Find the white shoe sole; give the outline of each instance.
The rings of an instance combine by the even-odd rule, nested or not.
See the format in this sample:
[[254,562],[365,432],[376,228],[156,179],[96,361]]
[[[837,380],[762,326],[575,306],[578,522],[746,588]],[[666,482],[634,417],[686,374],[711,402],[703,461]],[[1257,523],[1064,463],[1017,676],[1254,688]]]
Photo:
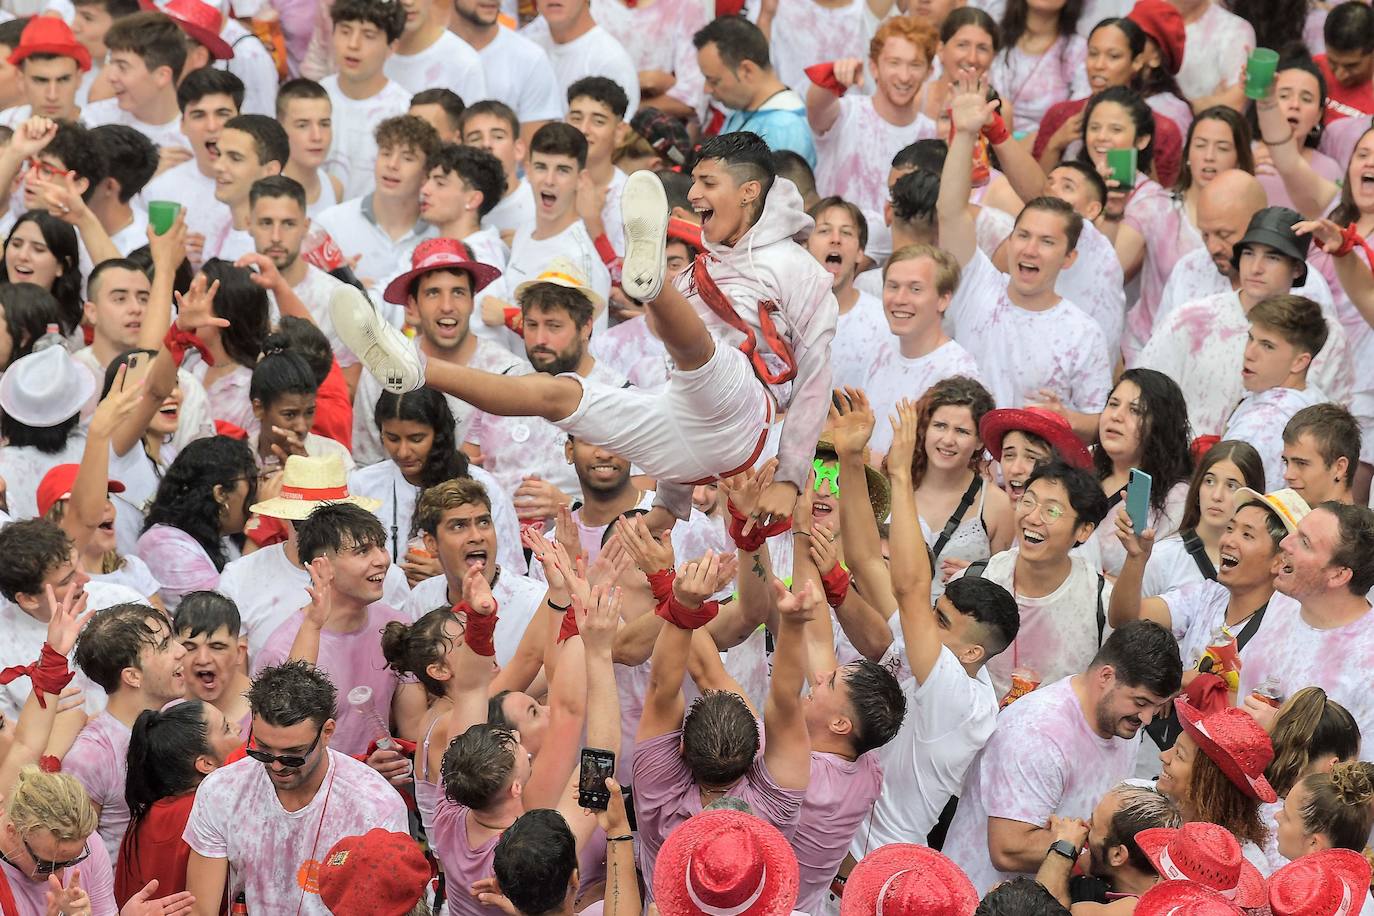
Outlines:
[[622,270],[622,289],[629,297],[647,303],[657,297],[662,288],[666,274],[666,239],[669,211],[665,192],[659,178],[648,170],[639,170],[628,178],[622,192],[621,207],[625,238],[625,254]]
[[384,321],[364,294],[355,287],[346,284],[337,287],[330,297],[330,313],[335,330],[339,337],[388,391],[400,394],[420,388],[424,383],[423,369],[413,345],[405,335]]

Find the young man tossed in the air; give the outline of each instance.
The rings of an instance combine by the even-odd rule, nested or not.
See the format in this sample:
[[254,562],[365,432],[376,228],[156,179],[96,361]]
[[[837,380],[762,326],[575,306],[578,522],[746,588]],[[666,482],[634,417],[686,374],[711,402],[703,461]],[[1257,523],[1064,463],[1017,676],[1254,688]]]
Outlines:
[[621,200],[627,235],[623,287],[627,295],[646,302],[652,328],[663,341],[674,367],[667,389],[655,393],[603,386],[565,376],[500,377],[459,366],[425,364],[402,334],[383,328],[367,301],[341,292],[333,301],[334,321],[342,337],[387,387],[401,392],[429,384],[496,415],[540,415],[582,440],[614,450],[659,480],[658,502],[679,519],[690,512],[692,484],[751,467],[760,454],[777,405],[788,411],[779,442],[780,470],[755,509],[756,523],[788,516],[810,472],[815,443],[828,410],[831,373],[828,354],[838,314],[829,274],[792,237],[812,223],[792,182],[776,179],[768,146],[753,133],[739,132],[710,139],[701,146],[689,198],[703,217],[703,243],[710,255],[665,284],[665,244],[669,212],[662,184],[651,172],[637,172],[628,180]]

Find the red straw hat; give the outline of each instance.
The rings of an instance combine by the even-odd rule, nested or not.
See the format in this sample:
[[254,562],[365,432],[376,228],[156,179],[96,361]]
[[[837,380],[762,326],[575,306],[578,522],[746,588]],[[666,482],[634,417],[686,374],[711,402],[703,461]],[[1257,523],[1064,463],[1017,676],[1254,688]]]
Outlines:
[[1167,880],[1157,884],[1139,897],[1134,911],[1136,916],[1241,916],[1243,910],[1210,888],[1184,880]]
[[31,18],[22,31],[19,44],[9,56],[8,62],[15,67],[32,54],[50,54],[73,58],[77,63],[80,72],[90,71],[91,59],[89,51],[76,40],[70,26],[63,20],[54,16],[40,15]]
[[223,16],[218,8],[197,0],[171,0],[160,10],[173,19],[186,35],[207,49],[215,60],[225,60],[234,58],[234,50],[220,35],[224,23]]
[[399,275],[388,284],[384,292],[384,300],[393,304],[406,305],[412,282],[423,274],[440,269],[466,272],[470,278],[474,295],[500,276],[502,271],[489,265],[473,261],[466,246],[459,240],[448,238],[433,238],[420,242],[411,253],[412,269]]
[[1248,909],[1262,907],[1267,899],[1264,879],[1258,869],[1245,858],[1235,837],[1223,827],[1212,823],[1195,822],[1186,824],[1181,829],[1153,828],[1140,831],[1135,836],[1135,841],[1163,878],[1189,881],[1210,888],[1237,905]]
[[1179,71],[1184,57],[1186,42],[1186,32],[1183,18],[1176,8],[1165,0],[1139,0],[1126,17],[1140,27],[1160,49],[1165,69],[1175,76]]
[[797,858],[790,845],[776,827],[752,815],[732,810],[710,810],[692,817],[670,833],[657,856],[652,894],[662,916],[784,916],[792,912],[799,890]]
[[888,916],[972,916],[979,903],[978,893],[967,876],[947,856],[921,845],[898,843],[881,847],[867,855],[854,868],[846,881],[841,904],[841,916],[873,916],[876,912]]
[[319,895],[325,906],[336,916],[407,916],[424,895],[432,875],[431,867],[414,839],[405,834],[374,827],[364,835],[346,837],[338,841],[326,855],[318,870]]
[[[43,477],[37,489],[36,498],[39,518],[44,517],[56,502],[70,498],[72,489],[79,471],[79,464],[63,464],[52,467]],[[110,479],[107,484],[107,491],[116,493],[125,492],[125,485],[118,480]]]
[[1046,440],[1066,462],[1078,468],[1091,469],[1093,465],[1092,458],[1087,448],[1074,433],[1067,420],[1052,411],[1043,408],[1031,407],[1022,409],[996,409],[985,414],[980,423],[979,435],[984,445],[997,460],[1001,460],[1002,442],[1006,433],[1012,431],[1022,431]]
[[1232,707],[1205,717],[1181,697],[1174,702],[1182,725],[1207,756],[1221,768],[1230,781],[1251,797],[1267,803],[1277,802],[1277,795],[1264,776],[1264,771],[1273,758],[1274,752],[1270,737],[1247,712]]
[[1371,875],[1371,867],[1361,854],[1346,849],[1326,849],[1293,860],[1270,876],[1268,901],[1274,916],[1343,916],[1359,914],[1369,894]]

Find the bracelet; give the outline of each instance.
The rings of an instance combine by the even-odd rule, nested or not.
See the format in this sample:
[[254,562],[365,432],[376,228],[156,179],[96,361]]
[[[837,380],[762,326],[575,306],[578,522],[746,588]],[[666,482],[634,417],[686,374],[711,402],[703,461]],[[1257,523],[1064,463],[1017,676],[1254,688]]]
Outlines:
[[564,605],[555,604],[552,599],[546,599],[546,603],[548,607],[557,611],[562,612],[566,612],[570,606],[571,608],[571,603]]
[[632,841],[632,835],[621,835],[623,836],[607,837],[607,843]]

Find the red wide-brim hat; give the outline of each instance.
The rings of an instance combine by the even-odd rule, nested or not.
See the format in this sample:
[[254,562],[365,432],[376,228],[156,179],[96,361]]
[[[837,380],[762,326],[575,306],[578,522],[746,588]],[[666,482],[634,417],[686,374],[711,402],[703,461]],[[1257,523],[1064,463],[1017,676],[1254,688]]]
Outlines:
[[502,275],[501,271],[495,267],[472,260],[465,245],[461,241],[447,238],[435,238],[426,240],[417,245],[412,254],[412,269],[396,277],[386,285],[383,297],[385,301],[403,306],[407,304],[412,284],[416,278],[435,270],[465,271],[471,279],[473,296]]
[[1087,448],[1073,431],[1066,419],[1044,408],[1025,408],[1006,408],[989,411],[980,422],[979,435],[985,447],[997,460],[1001,460],[1003,437],[1009,431],[1022,431],[1046,440],[1066,462],[1081,469],[1091,469],[1094,463]]
[[1264,771],[1274,756],[1272,742],[1269,736],[1251,715],[1238,708],[1230,707],[1206,717],[1182,698],[1176,698],[1174,705],[1183,727],[1209,758],[1218,765],[1231,782],[1251,797],[1267,803],[1277,802],[1277,794],[1264,776]]
[[788,916],[793,910],[799,890],[799,869],[794,850],[776,827],[751,814],[723,809],[703,812],[687,820],[670,833],[657,855],[652,894],[661,916],[709,916],[727,911],[736,916]]
[[[1182,880],[1209,887],[1240,907],[1250,909],[1265,906],[1267,891],[1263,875],[1241,852],[1238,841],[1224,828],[1211,824],[1195,823],[1185,825],[1182,829],[1168,828],[1152,828],[1140,831],[1135,836],[1135,842],[1165,880]],[[1230,848],[1225,851],[1239,860],[1234,885],[1228,888],[1218,886],[1230,879],[1211,872],[1215,870],[1202,857],[1210,854],[1216,857],[1222,844]]]
[[955,863],[941,853],[922,845],[899,843],[881,847],[865,856],[854,868],[845,883],[840,916],[872,916],[880,910],[887,916],[972,916],[979,903],[979,896],[971,881]]
[[1325,849],[1303,856],[1285,865],[1269,877],[1268,901],[1274,916],[1358,916],[1369,894],[1371,875],[1370,863],[1360,854],[1348,849]]
[[1197,883],[1181,880],[1167,880],[1157,884],[1139,897],[1135,909],[1135,916],[1242,916],[1242,909],[1215,891]]

